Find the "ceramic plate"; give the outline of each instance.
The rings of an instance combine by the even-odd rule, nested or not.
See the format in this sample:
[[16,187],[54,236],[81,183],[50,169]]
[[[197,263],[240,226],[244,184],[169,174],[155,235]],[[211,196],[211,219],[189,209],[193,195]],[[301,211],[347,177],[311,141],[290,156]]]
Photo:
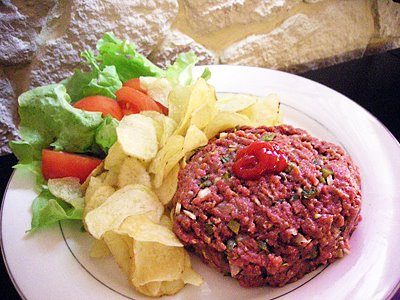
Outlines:
[[[296,282],[281,288],[268,287],[249,289],[241,288],[236,281],[222,275],[193,258],[194,267],[206,280],[201,287],[188,286],[171,298],[176,299],[327,299],[379,299],[391,297],[398,285],[400,274],[400,241],[398,237],[400,221],[400,207],[398,175],[400,168],[400,145],[387,129],[365,110],[344,96],[318,83],[287,73],[257,68],[234,66],[209,66],[213,76],[210,81],[218,92],[252,94],[262,96],[274,92],[281,96],[285,122],[305,129],[317,137],[340,144],[353,158],[361,169],[363,201],[362,212],[363,219],[351,239],[351,254],[332,264],[318,269]],[[34,196],[34,176],[19,170],[13,174],[3,201],[1,225],[2,251],[10,275],[21,297],[28,299],[140,299],[144,297],[136,293],[111,258],[99,260],[91,259],[88,254],[92,240],[88,234],[80,231],[80,224],[63,222],[58,225],[30,236],[24,234],[29,229],[31,216],[30,207]],[[199,66],[195,71],[199,73],[203,70]]]

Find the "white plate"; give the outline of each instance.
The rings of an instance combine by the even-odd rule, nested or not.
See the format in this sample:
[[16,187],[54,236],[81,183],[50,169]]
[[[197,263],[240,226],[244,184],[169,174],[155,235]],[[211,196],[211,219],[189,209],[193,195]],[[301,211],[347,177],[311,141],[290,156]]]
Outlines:
[[[393,294],[400,277],[400,241],[398,232],[400,227],[400,200],[398,196],[400,190],[396,172],[400,171],[400,146],[387,129],[365,110],[339,93],[312,81],[287,73],[257,68],[234,66],[209,66],[213,76],[210,81],[218,92],[246,93],[262,96],[274,91],[281,96],[285,115],[285,122],[300,127],[321,138],[341,144],[350,154],[361,169],[363,201],[362,212],[363,220],[351,238],[352,253],[327,267],[321,268],[299,280],[282,288],[263,288],[249,289],[241,288],[233,279],[225,277],[194,259],[194,268],[203,275],[205,282],[201,287],[188,286],[172,298],[177,299],[296,299],[377,299],[386,298]],[[22,297],[29,299],[139,299],[144,298],[129,287],[127,280],[111,259],[99,260],[89,259],[88,252],[91,241],[86,233],[81,233],[79,225],[66,222],[28,237],[24,233],[30,226],[30,206],[35,195],[33,177],[27,173],[18,170],[13,175],[3,202],[1,226],[3,256],[14,284]],[[200,73],[202,68],[195,70]]]

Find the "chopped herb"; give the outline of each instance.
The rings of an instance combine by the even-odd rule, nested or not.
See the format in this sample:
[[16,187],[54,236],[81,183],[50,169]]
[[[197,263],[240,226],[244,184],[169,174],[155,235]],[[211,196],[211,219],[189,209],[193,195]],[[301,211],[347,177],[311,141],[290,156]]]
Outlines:
[[204,188],[209,187],[213,184],[212,183],[210,180],[206,180],[206,181],[200,183],[199,186],[199,187],[203,189]]
[[314,159],[313,162],[314,165],[319,165],[320,163],[321,162],[317,159]]
[[324,168],[322,168],[321,171],[323,178],[325,178],[325,179],[329,176],[334,174],[334,172],[332,170]]
[[223,156],[221,159],[222,164],[223,163],[226,163],[230,161],[231,159],[231,158],[228,154],[227,156]]
[[228,171],[224,173],[223,176],[224,179],[228,179],[232,177],[231,176],[230,171],[229,173]]
[[308,190],[305,190],[305,188],[302,192],[302,197],[306,199],[309,199],[315,197],[317,194],[318,196],[318,190],[315,188],[313,187]]
[[261,250],[267,250],[268,248],[267,243],[264,241],[259,241],[258,244]]
[[293,163],[289,162],[285,170],[283,171],[286,173],[290,173],[296,165]]
[[300,198],[299,195],[295,194],[291,196],[290,201],[297,200]]
[[212,236],[214,233],[214,225],[211,223],[206,223],[205,226],[205,230],[207,234],[207,235]]
[[234,249],[237,245],[237,243],[235,239],[231,239],[227,241],[226,245],[228,250],[230,250],[230,251]]
[[264,134],[261,138],[261,140],[266,141],[271,141],[275,138],[276,134],[271,132],[268,132]]
[[210,178],[208,177],[210,176],[206,175],[200,178],[201,183],[202,182],[204,182],[208,180]]
[[327,183],[325,178],[323,176],[319,176],[318,179],[320,183],[322,183],[326,184]]
[[231,220],[230,222],[229,220],[228,226],[230,230],[236,234],[238,234],[240,229],[240,225],[237,221],[233,220]]

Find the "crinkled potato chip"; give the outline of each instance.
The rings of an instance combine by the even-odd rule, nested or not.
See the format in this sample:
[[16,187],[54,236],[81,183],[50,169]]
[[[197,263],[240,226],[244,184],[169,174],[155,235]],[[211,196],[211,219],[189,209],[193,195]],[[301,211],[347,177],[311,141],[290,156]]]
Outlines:
[[170,213],[166,212],[168,214],[165,214],[161,217],[160,221],[160,225],[161,225],[170,229],[171,231],[173,226],[173,225],[172,221],[168,215]]
[[207,126],[204,131],[204,132],[209,139],[213,137],[220,132],[238,126],[251,125],[252,123],[248,117],[244,115],[237,113],[219,112],[214,118]]
[[164,146],[168,138],[172,135],[175,130],[177,125],[175,121],[172,119],[166,116],[155,111],[144,111],[140,113],[144,115],[151,118],[155,121],[155,125],[157,133],[157,137],[160,148]]
[[194,125],[191,125],[187,131],[184,141],[183,150],[185,155],[188,152],[192,151],[202,146],[205,146],[208,142],[207,136],[199,129]]
[[158,144],[155,124],[153,119],[140,114],[133,114],[124,117],[120,122],[116,130],[118,139],[125,154],[145,161],[153,159],[156,155],[158,150]]
[[114,258],[118,265],[125,274],[129,277],[131,265],[131,261],[133,253],[123,237],[123,236],[112,231],[109,231],[104,233],[103,237],[104,241],[109,249]]
[[90,257],[95,258],[103,258],[108,257],[111,253],[107,245],[104,241],[105,240],[100,240],[94,239],[91,248],[90,253]]
[[170,229],[159,224],[153,222],[145,215],[137,215],[135,216],[131,216],[125,219],[118,229],[114,232],[121,234],[125,234],[128,235],[136,241],[145,242],[156,242],[167,246],[176,247],[184,247],[175,235]]
[[216,102],[215,91],[211,86],[207,84],[205,80],[200,77],[193,86],[187,105],[182,118],[178,125],[177,130],[176,128],[175,134],[184,135],[189,127],[192,115],[195,111],[205,104],[212,104]]
[[159,221],[163,213],[164,207],[159,201],[156,195],[149,188],[142,185],[127,185],[114,193],[100,206],[87,213],[84,221],[90,234],[99,240],[105,232],[118,229],[122,222],[129,216],[138,215],[147,213],[150,219],[155,222]]
[[[166,144],[157,154],[156,158],[154,159],[149,167],[149,172],[154,174],[153,185],[156,189],[160,187],[164,178],[181,159],[184,142],[184,137],[177,135],[172,135],[168,140]],[[169,169],[169,171],[166,170]]]
[[151,187],[151,183],[150,176],[147,172],[145,167],[138,159],[131,157],[127,157],[123,162],[120,168],[120,171],[118,175],[118,187],[121,188],[127,185],[132,184],[140,184],[146,186]]
[[190,97],[193,89],[193,85],[189,86],[176,86],[170,93],[168,97],[169,111],[168,116],[174,120],[178,125],[182,121],[184,117],[187,110]]
[[280,122],[279,112],[280,100],[277,94],[271,94],[264,98],[258,98],[254,104],[243,110],[240,113],[247,116],[251,121],[253,125],[257,127],[262,125],[269,126],[278,125]]
[[49,191],[55,196],[72,205],[73,207],[82,209],[84,206],[84,201],[80,183],[78,178],[72,177],[64,177],[66,178],[48,179],[48,185]]
[[248,95],[224,93],[217,96],[218,100],[216,103],[216,106],[219,111],[232,112],[239,112],[256,103],[257,99],[256,98],[258,97]]
[[207,125],[215,116],[218,112],[215,103],[206,103],[194,111],[193,112],[191,118],[191,124],[196,126],[200,129],[203,130]]
[[165,205],[169,204],[173,197],[177,189],[178,177],[178,175],[180,168],[178,163],[164,179],[161,185],[158,189],[154,190],[162,204]]
[[117,171],[113,170],[109,170],[111,171],[108,171],[103,181],[103,184],[105,185],[114,186],[112,187],[117,187],[118,183],[118,178],[119,170]]
[[83,220],[87,214],[87,213],[103,204],[115,191],[116,190],[112,187],[107,185],[103,185],[96,187],[96,189],[92,191],[94,192],[92,193],[86,193],[85,198],[85,204],[83,212]]
[[185,284],[189,284],[197,286],[200,286],[203,282],[203,280],[201,276],[192,269],[190,257],[188,253],[186,251],[185,253],[185,263],[184,272],[183,270],[182,278]]
[[108,154],[104,161],[104,168],[107,170],[111,170],[118,171],[123,161],[126,157],[127,156],[123,150],[123,149],[121,145],[118,141],[113,144],[109,150]]
[[84,183],[81,185],[81,189],[83,193],[85,193],[89,184],[91,178],[100,175],[104,170],[104,161],[103,161],[94,169],[86,179]]
[[169,80],[165,78],[147,77],[148,76],[144,77],[140,77],[140,87],[145,90],[146,90],[148,95],[156,101],[162,104],[163,106],[168,107],[168,96],[171,90],[172,90],[172,86]]
[[155,242],[145,242],[135,241],[134,246],[134,251],[135,269],[131,278],[135,285],[143,285],[150,282],[159,281],[170,281],[180,279],[185,266],[185,251],[183,247],[174,247],[168,246]]

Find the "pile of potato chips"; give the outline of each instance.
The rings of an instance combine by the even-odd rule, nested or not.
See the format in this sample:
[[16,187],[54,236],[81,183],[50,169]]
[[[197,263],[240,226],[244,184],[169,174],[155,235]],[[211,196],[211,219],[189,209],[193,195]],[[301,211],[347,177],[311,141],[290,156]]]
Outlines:
[[220,132],[239,125],[259,126],[264,125],[275,125],[280,123],[279,99],[274,95],[263,98],[233,95],[227,95],[218,100],[213,88],[200,78],[194,85],[173,88],[168,97],[169,115],[165,116],[153,111],[148,111],[124,117],[117,128],[118,141],[111,148],[103,164],[96,169],[84,184],[84,223],[87,231],[97,240],[90,254],[94,257],[102,257],[111,253],[119,266],[139,292],[149,296],[171,295],[183,288],[185,284],[201,285],[203,279],[192,270],[189,256],[172,231],[172,221],[169,216],[172,205],[171,201],[177,188],[179,168],[196,149],[207,144],[208,140]]

